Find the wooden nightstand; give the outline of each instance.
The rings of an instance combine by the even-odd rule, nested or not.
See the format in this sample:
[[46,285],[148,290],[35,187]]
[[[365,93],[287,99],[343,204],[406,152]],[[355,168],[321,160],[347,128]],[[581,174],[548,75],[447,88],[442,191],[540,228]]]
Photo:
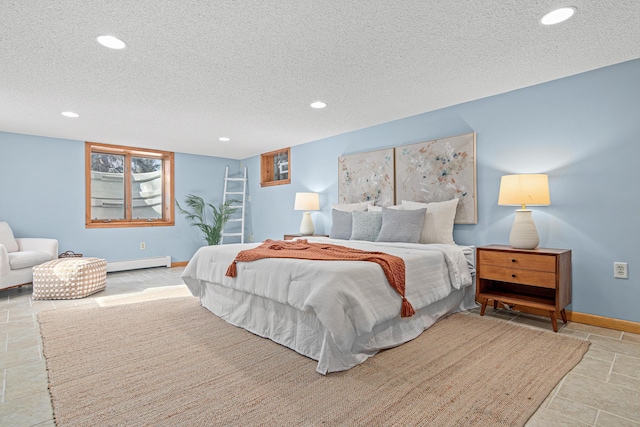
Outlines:
[[546,249],[540,248],[532,250],[517,249],[501,245],[491,245],[476,248],[476,299],[482,304],[481,315],[484,315],[488,301],[493,300],[494,309],[499,301],[508,305],[518,305],[548,311],[552,323],[553,331],[558,332],[556,319],[558,312],[565,324],[567,321],[565,308],[571,301],[572,272],[571,267],[571,251],[562,249]]
[[294,238],[303,237],[329,237],[328,235],[320,234],[307,235],[297,234],[285,234],[284,236],[284,240],[293,240]]

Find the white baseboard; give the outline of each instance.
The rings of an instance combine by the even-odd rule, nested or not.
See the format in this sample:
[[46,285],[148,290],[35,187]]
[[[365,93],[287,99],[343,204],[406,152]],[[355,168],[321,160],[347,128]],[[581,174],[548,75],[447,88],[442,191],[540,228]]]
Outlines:
[[125,271],[130,270],[163,266],[164,267],[171,267],[171,256],[163,256],[161,257],[147,258],[131,260],[110,262],[107,263],[107,272]]

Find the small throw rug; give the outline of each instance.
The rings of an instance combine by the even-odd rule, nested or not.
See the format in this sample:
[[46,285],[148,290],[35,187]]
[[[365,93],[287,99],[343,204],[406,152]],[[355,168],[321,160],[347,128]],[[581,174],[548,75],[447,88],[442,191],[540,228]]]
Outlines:
[[200,305],[195,297],[183,297],[108,307],[79,307],[41,312],[39,318],[56,426],[291,426],[522,426],[567,372],[579,362],[588,348],[589,342],[470,314],[454,314],[436,324],[413,341],[378,354],[352,369],[323,376],[315,372],[316,362],[275,343],[225,323]]

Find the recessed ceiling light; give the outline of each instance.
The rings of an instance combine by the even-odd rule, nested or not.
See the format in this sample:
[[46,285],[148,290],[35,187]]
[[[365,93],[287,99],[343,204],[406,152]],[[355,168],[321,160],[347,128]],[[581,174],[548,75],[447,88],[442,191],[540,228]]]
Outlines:
[[321,101],[318,101],[311,103],[310,106],[315,109],[320,109],[325,108],[327,104]]
[[96,38],[99,43],[104,46],[108,48],[117,50],[124,49],[126,46],[125,42],[121,40],[116,37],[109,35],[101,35]]
[[66,111],[61,113],[64,116],[70,118],[78,118],[79,116],[80,115],[74,112],[68,111]]
[[219,141],[225,142],[230,141],[230,138],[226,137],[221,137],[220,136]]
[[576,11],[576,7],[564,7],[552,11],[543,16],[540,21],[542,25],[552,25],[560,23],[566,21],[574,15]]

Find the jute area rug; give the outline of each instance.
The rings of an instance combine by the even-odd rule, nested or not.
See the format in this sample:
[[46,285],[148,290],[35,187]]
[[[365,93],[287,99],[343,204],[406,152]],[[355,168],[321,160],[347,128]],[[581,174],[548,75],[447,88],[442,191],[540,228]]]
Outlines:
[[473,315],[455,314],[441,321],[413,341],[399,347],[382,352],[351,370],[323,376],[315,372],[316,362],[275,343],[228,324],[200,306],[196,298],[183,297],[110,307],[80,307],[42,312],[39,317],[56,424],[60,426],[343,426],[515,426],[524,424],[563,376],[580,361],[589,346],[588,342]]

